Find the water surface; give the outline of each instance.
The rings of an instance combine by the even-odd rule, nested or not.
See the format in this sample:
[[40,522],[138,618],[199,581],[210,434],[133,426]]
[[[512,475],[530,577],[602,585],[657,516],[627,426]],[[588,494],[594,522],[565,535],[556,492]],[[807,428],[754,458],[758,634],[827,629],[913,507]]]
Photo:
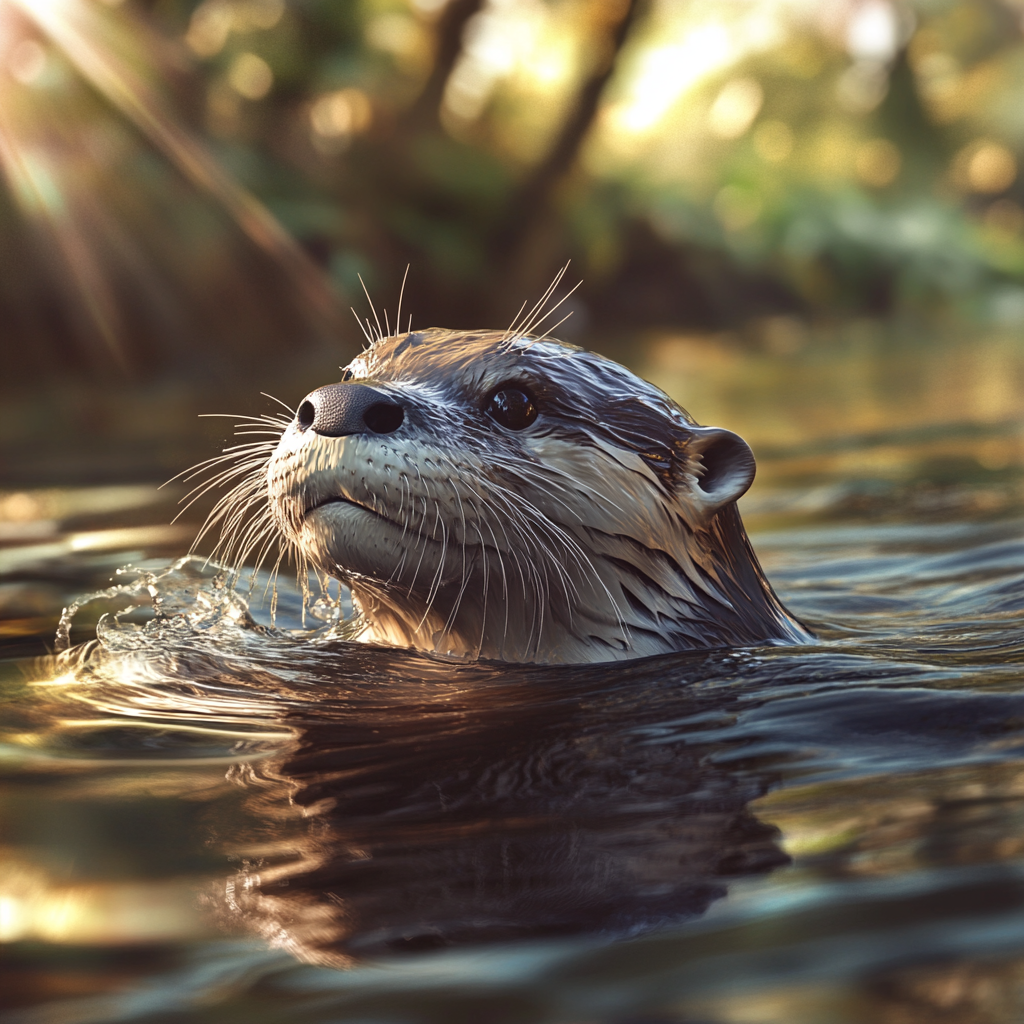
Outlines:
[[[285,580],[273,625],[263,588],[231,593],[201,560],[180,559],[190,528],[167,527],[169,504],[150,485],[6,492],[0,499],[3,741],[0,937],[6,942],[0,985],[9,1021],[498,1021],[1015,1021],[1024,1013],[1024,693],[1021,669],[1024,559],[1019,470],[1021,353],[1006,339],[929,354],[854,341],[792,353],[784,376],[777,360],[732,359],[728,348],[669,338],[650,347],[644,372],[682,396],[698,417],[746,432],[761,458],[760,481],[744,504],[756,548],[785,603],[819,635],[815,646],[692,653],[615,666],[553,669],[462,664],[351,644],[337,625],[345,601],[308,606]],[[58,614],[73,596],[101,592],[73,615],[68,651],[54,654]]]

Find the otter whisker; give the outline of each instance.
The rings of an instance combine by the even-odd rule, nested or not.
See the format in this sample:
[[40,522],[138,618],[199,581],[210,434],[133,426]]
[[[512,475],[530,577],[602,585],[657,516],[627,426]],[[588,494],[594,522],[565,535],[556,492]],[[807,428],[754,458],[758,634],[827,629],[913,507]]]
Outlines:
[[464,595],[469,582],[469,577],[467,569],[467,548],[466,544],[468,531],[466,523],[465,510],[455,482],[448,481],[458,503],[462,525],[462,541],[461,545],[462,559],[462,575],[460,588],[452,610],[445,625],[443,633],[450,633],[456,619]]
[[[273,528],[271,524],[264,524],[261,529],[251,524],[234,539],[234,543],[224,552],[225,560],[233,563],[232,572],[232,578],[241,579],[246,558],[268,535]],[[258,561],[249,574],[250,584],[250,589],[254,586],[260,563]]]
[[[436,516],[435,518],[434,535],[438,524],[442,528],[442,551],[427,596],[426,605],[421,618],[416,628],[416,633],[422,629],[432,609],[442,580],[448,541],[447,532],[440,514],[440,505],[435,501]],[[432,534],[431,540],[435,539]]]
[[[399,515],[401,516],[405,506],[405,502],[407,497],[411,498],[411,486],[407,474],[404,472],[399,476],[403,486],[400,501]],[[411,501],[410,504],[410,509],[404,513],[402,534],[400,540],[400,545],[407,535],[410,518],[412,513]]]
[[251,547],[250,540],[260,531],[261,521],[259,515],[246,523],[245,516],[254,503],[250,502],[240,508],[225,521],[221,538],[212,550],[211,557],[221,554],[226,562],[233,564],[232,574],[236,576],[240,575],[243,562]]
[[568,494],[574,491],[586,494],[590,500],[595,501],[624,515],[627,511],[620,505],[582,481],[556,466],[552,467],[545,467],[546,472],[550,470],[552,476],[563,478],[570,483],[563,483],[557,480],[553,481],[547,476],[542,478],[546,486],[556,486],[564,493]]
[[474,518],[473,525],[480,540],[482,576],[481,593],[481,620],[476,652],[477,657],[484,644],[486,634],[489,582],[489,561],[486,555],[486,546],[484,538],[479,526],[478,518]]
[[528,299],[525,299],[501,339],[502,342],[509,340],[515,332],[515,328],[529,301]]
[[[286,427],[291,421],[292,417],[285,417],[279,413],[272,414],[268,413],[253,415],[238,413],[199,413],[196,418],[225,418],[239,420],[279,423]],[[272,397],[269,394],[265,397]]]
[[186,502],[173,518],[172,522],[176,522],[181,516],[185,514],[192,505],[212,489],[221,486],[239,473],[220,474],[218,478],[204,482],[180,500],[179,504]]
[[276,529],[273,523],[269,521],[259,533],[254,536],[249,549],[240,555],[239,560],[243,565],[251,551],[255,550],[258,544],[263,540],[263,545],[256,556],[250,576],[250,587],[254,586],[260,570],[276,542]]
[[265,601],[268,591],[271,595],[270,612],[272,623],[276,622],[276,614],[278,603],[278,593],[277,584],[280,566],[286,554],[293,547],[289,544],[282,544],[279,550],[278,556],[273,567],[268,574],[268,580],[263,593],[263,598]]
[[233,503],[250,490],[259,489],[258,467],[244,465],[220,473],[211,480],[199,485],[195,489],[196,496],[189,504],[193,502],[213,487],[221,485],[238,476],[243,475],[242,481],[235,485],[223,496],[214,508],[226,508],[228,504]]
[[[541,335],[534,340],[533,344],[547,340],[552,333],[556,330],[573,315],[573,311],[571,310]],[[567,299],[575,290],[575,286],[565,297]]]
[[244,488],[251,477],[247,475],[250,471],[246,466],[230,472],[226,471],[198,486],[180,501],[186,501],[183,508],[178,512],[173,521],[177,521],[192,505],[212,489],[221,486],[231,479],[243,473],[247,474],[246,480],[230,491],[214,507],[214,511],[220,508],[226,508],[229,500],[234,501],[240,494],[236,488]]
[[382,340],[385,336],[382,330],[380,320],[365,283],[361,275],[357,275],[358,279],[369,304],[372,313],[376,322],[377,332],[377,341]]
[[[599,583],[611,606],[623,635],[624,642],[628,644],[630,633],[618,604],[580,545],[560,527],[548,519],[534,506],[527,504],[529,508],[528,514],[535,528],[547,533],[555,540],[559,541],[563,548],[576,562],[582,573]],[[579,599],[579,592],[574,580],[562,566],[546,543],[536,534],[539,545],[548,557],[548,561],[557,571],[557,577],[562,589],[571,623],[573,609]],[[541,600],[542,606],[548,595],[545,586]],[[507,502],[515,492],[507,492],[504,496]],[[515,495],[515,500],[522,502],[522,497]]]
[[[528,600],[529,596],[527,585],[528,578],[519,560],[517,545],[513,544],[505,530],[505,522],[507,521],[509,527],[514,530],[523,547],[529,548],[531,544],[531,539],[528,532],[524,532],[521,526],[516,521],[516,511],[514,507],[510,510],[506,510],[507,514],[511,510],[511,514],[504,522],[500,517],[497,522],[505,538],[507,549],[512,556],[519,574],[523,592],[524,601]],[[490,486],[494,487],[493,482]]]
[[[420,555],[414,575],[408,590],[407,596],[411,597],[414,591],[416,581],[426,553],[427,547],[426,543],[420,544]],[[417,539],[424,542],[423,527],[425,521],[427,506],[427,497],[421,496],[423,507],[417,532]]]
[[440,526],[442,535],[440,556],[438,560],[438,566],[433,578],[430,590],[428,591],[427,604],[428,612],[432,605],[443,579],[444,569],[448,549],[449,533],[440,511],[440,504],[435,498],[435,519],[431,539],[435,539],[437,527]]
[[370,333],[364,325],[353,308],[351,311],[356,320],[358,326],[366,341],[368,346],[372,346],[373,340]]
[[[624,641],[628,643],[630,634],[620,607],[597,571],[592,561],[580,545],[562,528],[535,510],[540,519],[539,525],[550,532],[563,544],[566,551],[573,557],[584,576],[597,581],[609,602],[622,632]],[[563,578],[563,588],[566,582],[573,588],[574,597],[578,599],[579,594],[575,584],[566,572]],[[555,561],[556,568],[562,567]],[[567,603],[570,597],[566,592]],[[570,612],[573,605],[569,603]]]
[[408,475],[403,471],[399,477],[401,486],[399,494],[399,507],[396,518],[402,520],[402,531],[398,546],[402,549],[401,559],[389,578],[388,582],[400,583],[402,573],[408,560],[409,548],[404,542],[407,535],[412,509],[410,501],[410,508],[406,511],[406,502],[407,494],[411,499],[411,486],[408,479]]
[[[496,456],[495,461],[501,463],[509,472],[533,483],[538,483],[545,487],[549,486],[550,482],[531,470],[529,466],[520,461],[513,461]],[[581,514],[567,503],[559,498],[554,499],[571,515],[575,516],[580,522],[584,521]]]
[[[529,574],[524,573],[514,546],[511,551],[520,571],[524,592],[524,600],[530,605],[532,613],[530,634],[526,646],[533,645],[535,632],[539,644],[540,632],[539,622],[542,622],[549,594],[547,575],[539,572],[531,561],[526,562]],[[495,485],[492,480],[491,485],[495,490],[495,496],[504,504],[506,513],[510,515],[509,525],[514,528],[527,548],[534,548],[537,555],[537,561],[543,563],[546,555],[550,560],[550,553],[543,541],[538,535],[530,518],[509,497],[514,493]],[[530,602],[530,595],[527,589],[528,582],[533,592],[534,601]]]
[[259,573],[271,552],[277,544],[276,529],[273,523],[269,523],[261,530],[252,536],[246,548],[240,551],[238,556],[236,572],[238,579],[242,577],[242,568],[252,553],[256,552],[249,575],[249,591],[252,592],[256,586]]
[[[529,323],[523,334],[533,334],[537,327],[550,317],[581,286],[582,280],[574,286],[553,306],[542,315]],[[573,315],[571,311],[541,336],[531,339],[524,351],[529,351],[534,345],[547,339],[548,335]],[[563,270],[568,268],[568,263]]]
[[261,396],[268,398],[282,406],[289,414],[288,423],[296,414],[296,410],[288,405],[284,401],[269,393],[265,392],[260,392]]
[[272,451],[275,446],[272,442],[252,442],[240,445],[233,446],[231,450],[227,450],[218,455],[202,461],[176,474],[160,485],[159,490],[176,480],[180,479],[187,481],[193,478],[206,468],[224,462],[236,462],[238,455],[235,449],[257,449],[262,448]]
[[[595,578],[600,579],[590,559],[586,557],[582,549],[562,528],[540,513],[535,507],[531,506],[532,514],[538,517],[538,521],[544,528],[555,532],[556,536],[573,556],[584,575],[591,575]],[[505,464],[514,472],[520,474],[525,478],[538,478],[534,472],[520,463],[513,466],[506,460]],[[601,584],[615,611],[617,617],[624,630],[628,633],[621,611],[607,587]],[[582,517],[566,503],[558,498],[554,499],[568,511],[579,519]],[[573,589],[575,595],[578,599],[578,592],[573,582],[566,577]],[[521,501],[521,497],[515,494],[515,500]],[[586,559],[586,564],[581,560],[581,556]],[[508,491],[509,496],[516,493]],[[549,481],[537,481],[545,484]]]
[[[402,280],[399,293],[396,314],[396,330],[401,331],[401,311],[405,287],[411,265],[407,263]],[[410,328],[411,326],[411,315],[410,317]]]
[[543,310],[546,304],[562,279],[568,268],[568,261],[556,274],[552,282],[530,310],[525,319],[525,323],[521,327],[515,320],[507,333],[513,333],[521,335],[529,334],[534,320]]
[[[539,548],[538,554],[547,555],[552,564],[559,570],[561,575],[568,580],[568,574],[555,558],[550,548],[546,545],[538,532],[538,528],[546,529],[554,525],[533,505],[514,492],[505,488],[496,488],[504,501],[522,515],[523,520],[531,527]],[[569,596],[566,590],[567,600]]]
[[[214,505],[193,544],[193,551],[217,523],[221,523],[221,536],[206,562],[222,551],[227,562],[236,548],[243,522],[251,509],[265,499],[265,487],[263,483],[263,468],[269,460],[269,456],[264,460],[254,460],[252,465],[245,465],[235,470],[219,474],[218,478],[230,477],[245,471],[245,478],[231,489]],[[264,504],[263,515],[269,518],[269,513]],[[238,575],[237,571],[232,568],[232,575]]]
[[219,465],[224,464],[230,467],[237,467],[244,464],[244,460],[250,460],[275,449],[277,443],[269,441],[255,441],[242,443],[228,447],[220,455],[204,461],[179,475],[182,480],[187,482],[202,473]]

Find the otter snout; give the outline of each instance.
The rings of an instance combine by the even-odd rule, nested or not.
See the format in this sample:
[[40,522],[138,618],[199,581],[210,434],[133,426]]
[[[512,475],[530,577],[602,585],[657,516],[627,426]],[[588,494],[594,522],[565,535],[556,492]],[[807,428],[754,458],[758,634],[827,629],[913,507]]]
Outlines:
[[319,388],[307,395],[297,410],[295,423],[301,432],[310,429],[322,436],[337,437],[365,433],[390,434],[402,425],[405,415],[402,405],[376,389],[362,384],[339,383]]

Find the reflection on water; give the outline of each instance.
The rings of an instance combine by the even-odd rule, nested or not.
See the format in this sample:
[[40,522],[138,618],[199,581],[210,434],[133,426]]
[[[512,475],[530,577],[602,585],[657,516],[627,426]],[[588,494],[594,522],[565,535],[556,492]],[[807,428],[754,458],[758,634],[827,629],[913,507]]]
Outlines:
[[[859,342],[740,361],[718,346],[696,351],[689,377],[656,345],[646,369],[687,399],[696,415],[747,432],[767,456],[745,511],[763,564],[788,605],[820,635],[817,646],[681,655],[618,666],[492,668],[358,646],[345,639],[343,594],[304,610],[298,589],[283,584],[274,624],[261,585],[238,595],[198,560],[172,561],[184,545],[159,494],[148,488],[5,492],[0,573],[2,737],[0,936],[6,944],[0,987],[12,1021],[676,1021],[1017,1021],[1024,1010],[1024,693],[1021,686],[1024,543],[1020,522],[1019,394],[1022,353],[998,339],[949,353],[948,368],[915,375],[911,355]],[[51,653],[62,605],[85,592],[103,592],[74,613],[67,652]]]
[[[97,623],[98,646],[79,648],[44,664],[53,674],[32,684],[39,695],[31,714],[43,725],[11,739],[51,756],[78,761],[95,757],[256,758],[228,769],[229,781],[248,790],[249,828],[219,837],[218,845],[247,865],[229,880],[219,914],[316,963],[346,963],[352,955],[578,933],[629,934],[698,915],[725,892],[724,879],[787,862],[775,845],[776,831],[750,817],[745,805],[767,786],[760,774],[717,767],[705,756],[715,748],[679,741],[679,736],[729,722],[736,699],[730,687],[719,693],[721,673],[735,674],[732,654],[651,661],[623,670],[608,666],[563,670],[466,665],[349,643],[328,623],[315,630],[269,628],[252,619],[245,602],[188,559],[170,572],[113,588],[102,599],[130,605]],[[284,594],[277,622],[298,614],[299,595]],[[133,622],[142,603],[149,622]]]

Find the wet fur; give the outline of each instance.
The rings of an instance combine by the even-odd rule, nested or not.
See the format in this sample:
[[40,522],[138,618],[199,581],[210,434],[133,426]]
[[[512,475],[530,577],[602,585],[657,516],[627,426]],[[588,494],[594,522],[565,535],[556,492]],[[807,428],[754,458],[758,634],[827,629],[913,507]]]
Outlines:
[[[348,583],[365,619],[362,639],[461,657],[542,663],[610,661],[698,648],[804,641],[809,636],[776,599],[750,547],[729,489],[702,490],[710,443],[733,435],[697,426],[678,404],[616,363],[568,345],[499,333],[431,330],[380,338],[348,367],[354,381],[369,383],[406,407],[405,421],[395,433],[325,437],[291,423],[285,428],[259,485],[269,496],[270,521],[249,529],[250,539],[279,531],[303,564]],[[525,431],[506,430],[483,413],[484,398],[501,384],[521,385],[532,394],[541,416]]]

